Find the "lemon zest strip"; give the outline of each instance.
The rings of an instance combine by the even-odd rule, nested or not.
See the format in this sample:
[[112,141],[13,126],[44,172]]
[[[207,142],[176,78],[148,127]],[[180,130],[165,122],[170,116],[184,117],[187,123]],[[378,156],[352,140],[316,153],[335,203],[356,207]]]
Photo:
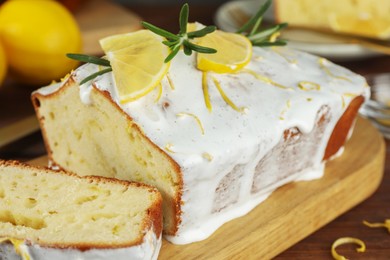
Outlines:
[[341,95],[342,103],[342,108],[345,108],[346,104],[345,99],[343,95]]
[[358,96],[358,94],[352,93],[344,93],[343,95],[347,97],[354,97]]
[[334,78],[347,81],[352,82],[350,79],[342,76],[338,76],[332,73],[329,69],[325,64],[326,61],[328,61],[324,58],[319,58],[319,61],[318,59],[320,66],[320,68],[324,71],[330,76]]
[[166,75],[171,89],[174,90],[175,90],[175,87],[171,78],[168,72]]
[[341,255],[339,255],[336,251],[336,247],[338,247],[340,245],[352,243],[356,244],[360,246],[355,250],[358,252],[365,252],[366,248],[365,243],[359,239],[351,237],[342,237],[333,242],[331,249],[331,251],[332,255],[335,260],[346,260],[348,259]]
[[[48,85],[50,86],[54,85],[58,83],[60,83],[55,80],[52,80],[50,84]],[[62,79],[61,78],[61,80],[62,80]]]
[[10,241],[14,247],[16,253],[21,256],[23,260],[31,260],[31,257],[27,251],[21,248],[21,244],[22,246],[24,242],[24,240],[12,238],[6,237],[2,238],[0,238],[0,243],[7,242],[5,241]]
[[371,223],[364,220],[363,223],[365,225],[371,228],[383,227],[387,229],[390,234],[390,219],[386,219],[384,223]]
[[220,84],[216,78],[212,77],[212,79],[221,96],[225,102],[235,110],[238,112],[243,113],[245,109],[244,107],[237,107],[229,98],[223,90]]
[[200,119],[195,115],[191,113],[182,112],[177,114],[176,115],[180,117],[184,116],[188,116],[194,118],[197,123],[201,131],[201,132],[203,136],[205,132],[204,129],[203,125]]
[[212,110],[212,105],[211,105],[209,93],[208,88],[207,76],[207,72],[202,72],[202,86],[204,98],[205,103],[206,107],[210,113]]
[[286,103],[286,107],[281,111],[279,118],[280,120],[284,120],[285,118],[284,116],[287,111],[291,106],[291,101],[289,98]]
[[321,88],[322,87],[318,84],[313,82],[307,81],[301,81],[298,83],[298,87],[303,90],[305,91],[318,90],[318,92]]
[[157,103],[160,99],[162,95],[163,88],[161,82],[158,84],[158,94],[155,100],[155,103]]
[[275,82],[269,78],[259,74],[252,70],[248,69],[242,69],[241,72],[248,73],[255,77],[255,78],[264,82],[280,88],[285,89],[292,89],[291,87],[287,87],[276,82]]

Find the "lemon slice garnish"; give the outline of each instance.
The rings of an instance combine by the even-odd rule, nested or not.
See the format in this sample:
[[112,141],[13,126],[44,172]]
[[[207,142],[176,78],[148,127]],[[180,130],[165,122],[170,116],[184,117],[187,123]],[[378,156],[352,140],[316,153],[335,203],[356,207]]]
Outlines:
[[111,64],[120,102],[123,103],[136,100],[152,91],[156,87],[167,72],[169,68],[169,63],[164,62],[165,57],[169,54],[169,48],[161,43],[165,39],[155,34],[148,30],[141,30],[137,32],[111,36],[100,40],[100,44]]
[[390,18],[384,19],[386,18],[371,17],[363,19],[363,18],[352,16],[346,16],[340,17],[334,14],[329,16],[329,22],[332,29],[337,32],[359,35],[367,37],[371,37],[375,38],[386,39],[390,37]]
[[211,71],[219,73],[232,73],[241,69],[250,62],[252,54],[252,45],[249,39],[241,34],[229,33],[218,30],[201,38],[197,42],[199,45],[216,49],[217,51],[215,54],[197,53],[197,69],[204,71]]

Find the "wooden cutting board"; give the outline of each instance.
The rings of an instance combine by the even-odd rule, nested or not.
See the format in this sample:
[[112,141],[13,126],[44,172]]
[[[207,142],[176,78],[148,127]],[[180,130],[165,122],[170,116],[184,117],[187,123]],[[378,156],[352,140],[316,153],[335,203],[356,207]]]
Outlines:
[[[327,164],[324,177],[318,180],[290,183],[278,189],[266,200],[245,216],[231,221],[225,224],[206,240],[188,245],[174,245],[164,240],[159,259],[246,259],[269,259],[277,255],[366,199],[378,188],[383,176],[385,152],[385,142],[380,133],[366,119],[358,118],[354,133],[346,145],[343,155]],[[32,161],[33,164],[47,164],[47,157]]]

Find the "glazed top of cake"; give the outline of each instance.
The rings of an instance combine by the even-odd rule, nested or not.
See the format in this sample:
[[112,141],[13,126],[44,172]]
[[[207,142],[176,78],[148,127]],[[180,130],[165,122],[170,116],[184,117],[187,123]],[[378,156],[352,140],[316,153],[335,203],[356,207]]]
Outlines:
[[[181,52],[171,63],[169,71],[161,82],[162,90],[158,87],[146,96],[132,102],[120,104],[111,73],[97,78],[93,84],[98,88],[109,92],[112,98],[140,127],[151,140],[178,162],[182,167],[186,168],[201,160],[212,164],[215,158],[220,163],[225,160],[227,154],[235,154],[245,160],[245,152],[238,147],[249,147],[258,142],[253,140],[268,140],[268,147],[262,147],[266,153],[279,140],[284,130],[296,126],[303,132],[310,132],[315,123],[317,112],[321,106],[327,104],[338,109],[332,112],[340,116],[354,97],[361,95],[369,96],[369,88],[364,78],[325,59],[284,47],[260,48],[254,47],[251,61],[245,68],[234,74],[221,74],[208,72],[204,75],[196,67],[195,55],[186,56]],[[74,74],[79,81],[97,70],[97,66],[89,64],[77,69]],[[211,104],[211,111],[206,107],[203,88],[202,76],[206,77]],[[81,85],[80,92],[81,99],[86,103],[90,102],[88,96],[92,84]],[[224,101],[223,95],[229,98],[231,102]],[[208,173],[200,171],[199,175]]]
[[[206,106],[203,89],[205,85],[202,81],[202,71],[197,70],[195,55],[187,56],[180,52],[171,63],[168,74],[161,81],[162,88],[157,87],[154,91],[136,101],[120,104],[111,72],[101,76],[93,81],[80,86],[80,97],[84,103],[90,103],[89,94],[92,84],[98,88],[109,92],[112,98],[140,127],[151,140],[178,162],[182,167],[186,168],[201,160],[209,163],[225,161],[226,154],[235,154],[245,160],[246,152],[237,148],[242,147],[249,147],[258,142],[253,140],[267,140],[268,145],[263,148],[265,153],[279,140],[284,130],[296,126],[303,132],[310,132],[315,123],[317,112],[321,106],[327,104],[338,109],[332,112],[340,116],[354,97],[361,95],[368,97],[369,89],[364,78],[325,59],[302,52],[283,47],[260,48],[254,46],[251,60],[245,68],[233,74],[221,74],[210,72],[205,73],[212,108],[211,112]],[[86,63],[73,73],[78,81],[98,70],[98,66]],[[42,93],[53,92],[52,88],[39,91]],[[223,94],[231,100],[230,104],[224,100]],[[207,174],[207,170],[197,174]]]

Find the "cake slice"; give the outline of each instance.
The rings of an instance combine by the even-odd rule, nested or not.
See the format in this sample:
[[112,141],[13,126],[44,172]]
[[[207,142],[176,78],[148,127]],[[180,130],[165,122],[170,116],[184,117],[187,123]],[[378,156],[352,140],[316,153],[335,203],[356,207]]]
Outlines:
[[162,199],[160,193],[154,188],[141,184],[100,177],[80,177],[69,173],[56,171],[30,166],[13,161],[0,161],[0,242],[0,259],[10,259],[17,254],[26,255],[34,259],[157,259],[161,244],[162,217],[161,210]]
[[275,0],[275,17],[277,21],[287,22],[292,27],[310,28],[320,30],[328,30],[378,39],[390,39],[390,1],[386,0],[379,0],[375,1],[369,0],[318,1],[306,0]]

